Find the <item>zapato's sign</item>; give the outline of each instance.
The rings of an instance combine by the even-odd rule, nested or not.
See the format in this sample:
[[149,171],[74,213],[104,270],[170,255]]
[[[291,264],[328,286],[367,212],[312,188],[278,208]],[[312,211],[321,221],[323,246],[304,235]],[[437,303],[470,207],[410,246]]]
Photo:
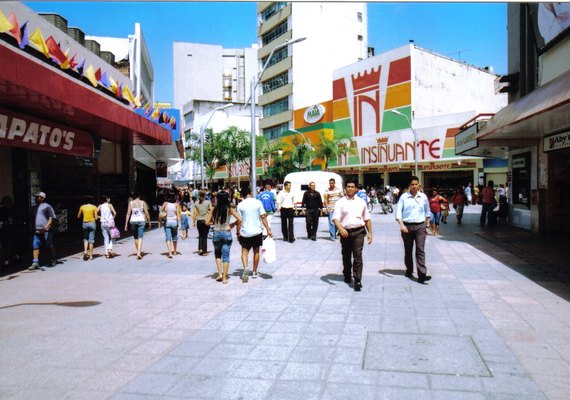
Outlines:
[[90,135],[86,132],[56,124],[52,122],[6,110],[0,107],[0,145],[5,145],[30,149],[40,151],[44,151],[69,155],[92,158],[94,154],[94,145]]

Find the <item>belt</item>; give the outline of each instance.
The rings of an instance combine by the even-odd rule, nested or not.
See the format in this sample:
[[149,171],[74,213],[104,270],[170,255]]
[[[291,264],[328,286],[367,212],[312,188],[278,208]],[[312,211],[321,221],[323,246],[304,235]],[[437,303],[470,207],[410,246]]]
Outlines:
[[424,222],[426,221],[418,222],[405,222],[404,220],[404,224],[407,225],[418,225],[426,223]]
[[350,228],[346,229],[346,228],[344,229],[348,232],[353,232],[364,229],[364,226],[360,226],[362,227]]

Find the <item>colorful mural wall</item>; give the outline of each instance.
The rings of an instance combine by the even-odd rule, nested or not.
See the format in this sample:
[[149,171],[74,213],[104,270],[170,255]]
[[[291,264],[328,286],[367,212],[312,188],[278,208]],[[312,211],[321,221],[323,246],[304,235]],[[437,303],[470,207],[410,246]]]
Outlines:
[[[412,93],[413,89],[412,72],[413,63],[410,45],[376,56],[335,71],[333,85],[333,124],[335,137],[351,137],[356,150],[353,156],[340,156],[336,164],[332,162],[331,167],[369,166],[374,165],[388,166],[414,162],[414,135],[410,127],[412,120]],[[456,131],[449,128],[462,123],[461,116],[456,122],[445,125],[416,129],[418,140],[416,150],[419,163],[442,161],[446,158],[455,157],[453,137]],[[396,110],[400,115],[391,111]]]

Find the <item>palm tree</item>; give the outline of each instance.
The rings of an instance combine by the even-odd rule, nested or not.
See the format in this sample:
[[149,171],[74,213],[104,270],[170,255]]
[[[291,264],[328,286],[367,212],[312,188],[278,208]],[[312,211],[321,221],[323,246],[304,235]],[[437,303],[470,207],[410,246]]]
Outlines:
[[315,156],[322,159],[325,163],[325,170],[329,171],[328,170],[329,165],[329,161],[336,159],[341,155],[356,155],[356,149],[352,147],[352,140],[348,137],[341,138],[335,139],[330,139],[325,136],[324,132],[321,132],[320,137],[320,144],[315,152]]

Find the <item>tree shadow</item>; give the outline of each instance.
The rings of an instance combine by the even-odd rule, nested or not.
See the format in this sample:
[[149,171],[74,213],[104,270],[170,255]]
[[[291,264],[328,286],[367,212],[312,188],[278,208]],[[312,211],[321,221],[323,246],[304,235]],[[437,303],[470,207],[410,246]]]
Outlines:
[[90,307],[95,306],[101,304],[101,302],[95,301],[77,301],[75,302],[36,302],[20,303],[7,306],[0,307],[0,309],[4,309],[9,308],[21,306],[32,305],[51,305],[69,307]]

